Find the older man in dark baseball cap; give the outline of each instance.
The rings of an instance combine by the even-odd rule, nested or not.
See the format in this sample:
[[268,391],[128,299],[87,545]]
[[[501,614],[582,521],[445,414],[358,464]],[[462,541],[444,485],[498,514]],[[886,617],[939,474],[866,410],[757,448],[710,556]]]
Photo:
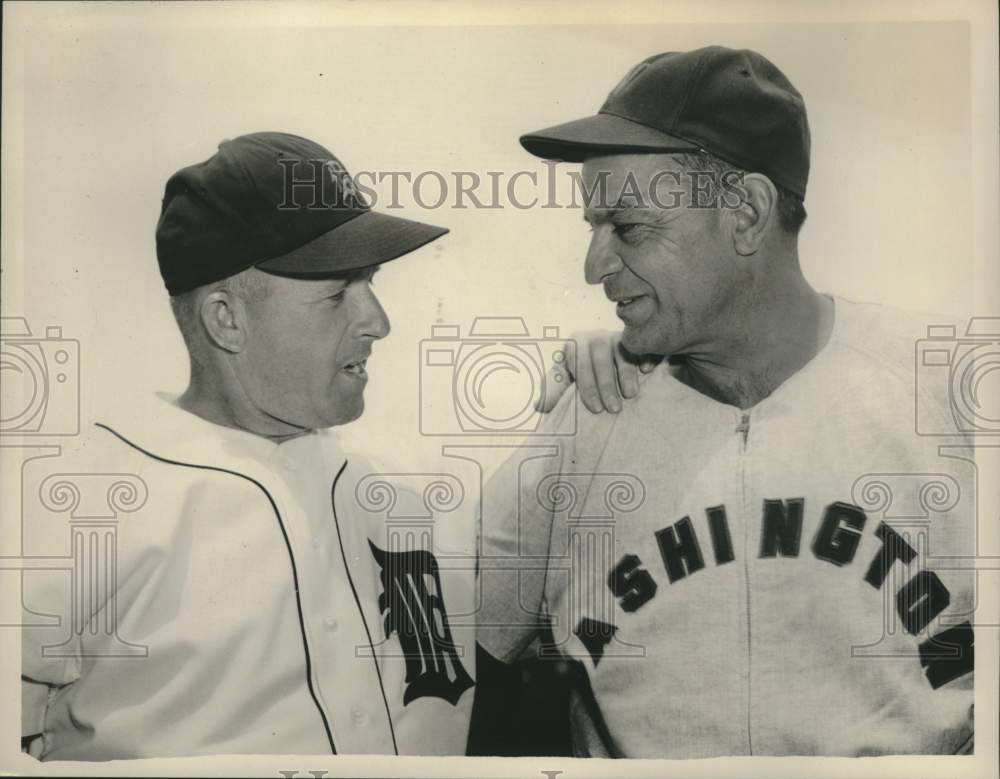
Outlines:
[[[159,266],[192,359],[192,382],[179,403],[203,418],[278,438],[351,421],[362,413],[366,360],[374,342],[389,333],[389,323],[369,285],[371,274],[384,263],[404,255],[445,234],[447,230],[371,210],[338,159],[318,144],[287,133],[258,133],[222,143],[211,160],[181,170],[168,181],[156,237]],[[252,338],[242,332],[241,323],[254,328]]]
[[[547,422],[557,453],[502,470],[490,486],[492,506],[506,499],[510,514],[483,517],[481,646],[501,662],[515,661],[542,638],[541,655],[563,658],[578,673],[570,715],[576,754],[627,757],[704,757],[726,755],[862,755],[969,751],[973,732],[973,577],[942,561],[974,553],[974,474],[968,463],[940,457],[935,443],[914,433],[913,347],[929,321],[883,307],[818,293],[805,280],[797,252],[809,171],[810,135],[803,98],[777,66],[754,51],[714,47],[649,56],[622,78],[596,115],[524,135],[520,142],[531,154],[582,164],[586,219],[593,233],[583,268],[588,282],[601,285],[624,325],[622,342],[631,352],[669,357],[618,415],[584,416],[574,435],[560,436],[571,400],[566,397]],[[893,503],[921,502],[928,473],[948,492],[915,536],[902,514],[887,512],[864,486],[890,474],[911,474],[894,482]],[[493,752],[512,720],[490,710],[517,683],[487,684],[481,666],[478,751]],[[951,415],[946,386],[919,398],[945,420]],[[923,542],[934,558],[917,554]]]
[[[56,576],[26,580],[25,603],[40,613],[62,614],[75,629],[63,644],[51,629],[25,629],[23,646],[24,734],[33,738],[29,751],[42,759],[101,760],[229,753],[461,752],[475,669],[457,654],[467,639],[448,617],[469,584],[437,570],[412,570],[424,588],[412,604],[439,626],[440,645],[423,644],[439,673],[407,680],[399,641],[409,638],[407,627],[380,587],[394,588],[397,551],[389,551],[384,527],[353,498],[358,481],[371,471],[362,457],[345,452],[331,428],[357,418],[363,411],[366,366],[373,344],[389,332],[389,322],[370,285],[377,268],[447,233],[445,229],[372,211],[332,152],[307,138],[266,131],[224,141],[207,161],[182,168],[167,182],[156,234],[157,262],[190,356],[190,384],[181,396],[122,398],[71,456],[80,474],[98,470],[132,480],[140,513],[122,525],[101,591],[70,603]],[[383,620],[408,636],[382,633]],[[411,551],[433,561],[434,548]]]

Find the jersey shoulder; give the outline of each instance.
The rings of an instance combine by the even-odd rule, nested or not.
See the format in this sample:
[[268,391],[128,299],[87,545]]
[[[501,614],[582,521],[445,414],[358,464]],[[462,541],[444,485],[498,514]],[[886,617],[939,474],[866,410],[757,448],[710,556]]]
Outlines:
[[[536,434],[529,436],[534,442],[555,445],[560,451],[564,471],[588,471],[594,468],[610,436],[623,417],[621,411],[617,414],[605,411],[598,413],[592,412],[581,402],[575,384],[566,391],[552,411],[541,418]],[[639,398],[623,401],[627,404],[636,402]]]
[[946,361],[962,340],[967,327],[959,318],[948,314],[908,310],[876,303],[853,301],[838,297],[836,301],[836,322],[832,346],[844,351],[847,359],[867,363],[870,368],[879,372],[881,379],[888,383],[897,383],[909,392],[920,394],[922,402],[932,404],[944,411],[950,406],[949,381],[942,381],[935,371],[928,372],[928,353],[940,353]]
[[835,339],[839,345],[852,349],[863,355],[867,355],[885,364],[899,367],[912,365],[916,348],[921,341],[945,330],[960,335],[960,319],[948,314],[903,309],[878,303],[853,301],[845,298],[836,297],[836,312]]

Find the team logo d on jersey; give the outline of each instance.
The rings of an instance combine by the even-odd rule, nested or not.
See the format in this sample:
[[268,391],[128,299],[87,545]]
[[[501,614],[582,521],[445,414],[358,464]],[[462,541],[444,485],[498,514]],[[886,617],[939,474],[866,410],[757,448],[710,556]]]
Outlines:
[[429,551],[386,552],[369,541],[372,553],[381,570],[380,577],[383,591],[379,596],[379,608],[384,617],[385,637],[396,634],[404,654],[406,667],[404,705],[421,697],[437,697],[456,705],[462,694],[475,684],[461,663],[452,635],[442,592],[437,561]]

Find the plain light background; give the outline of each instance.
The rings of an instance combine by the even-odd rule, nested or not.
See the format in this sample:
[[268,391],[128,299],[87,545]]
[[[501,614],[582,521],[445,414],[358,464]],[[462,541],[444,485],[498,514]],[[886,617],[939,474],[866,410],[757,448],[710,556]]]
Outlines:
[[[358,4],[171,4],[5,7],[4,58],[3,316],[25,316],[36,335],[53,325],[80,344],[83,423],[138,392],[183,389],[188,366],[156,267],[153,235],[165,181],[177,168],[209,157],[221,139],[264,128],[303,134],[329,147],[352,170],[461,171],[546,172],[516,141],[523,132],[593,113],[630,66],[652,53],[716,44],[758,49],[782,69],[805,97],[812,131],[812,168],[800,252],[806,276],[821,290],[857,299],[961,316],[1000,314],[996,301],[996,98],[995,39],[983,48],[983,30],[996,28],[995,10],[985,3],[843,3],[718,3],[692,5],[637,4],[629,13],[599,4],[504,5],[478,13],[447,2],[410,11],[378,4],[368,19]],[[448,237],[382,269],[375,287],[394,325],[391,336],[374,347],[364,419],[345,428],[345,436],[379,460],[407,470],[435,468],[445,439],[420,436],[420,344],[435,323],[467,327],[476,316],[522,317],[533,334],[556,325],[565,336],[578,329],[619,327],[610,302],[583,281],[582,262],[588,236],[577,209],[424,210],[410,202],[400,215],[448,226]],[[817,765],[770,761],[768,776],[817,774]],[[467,776],[467,766],[413,761],[414,770]],[[721,761],[709,768],[711,775],[742,775],[744,763]],[[262,763],[225,761],[213,770],[247,770]],[[493,776],[512,770],[509,763],[483,771]],[[172,770],[171,764],[149,762],[148,771]],[[343,770],[375,771],[367,760]],[[889,762],[899,775],[909,774],[902,761]],[[629,771],[661,771],[630,762]],[[295,768],[288,760],[267,766]]]

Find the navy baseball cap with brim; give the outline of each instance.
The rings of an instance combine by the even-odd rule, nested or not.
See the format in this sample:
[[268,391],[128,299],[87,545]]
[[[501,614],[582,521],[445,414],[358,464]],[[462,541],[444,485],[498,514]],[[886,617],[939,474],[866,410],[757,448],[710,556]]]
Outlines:
[[305,279],[326,277],[381,264],[403,256],[448,233],[448,229],[378,212],[367,210],[321,235],[303,246],[284,255],[253,264],[257,269],[276,275]]
[[568,122],[525,135],[520,140],[526,150],[538,157],[569,162],[581,162],[597,154],[630,153],[658,153],[698,151],[699,145],[651,128],[637,122],[607,113],[600,113],[594,116]]
[[767,175],[776,184],[804,199],[809,173],[810,135],[803,97],[775,65],[757,52],[712,46],[688,52],[667,52],[650,57],[633,67],[607,97],[598,114],[523,135],[519,141],[528,152],[543,158],[578,163],[592,157],[626,153],[708,152],[742,169]]
[[252,267],[271,274],[306,279],[330,278],[397,259],[446,234],[448,229],[373,211],[339,160],[329,150],[305,138],[284,133],[264,132],[241,136],[221,143],[216,154],[206,161],[181,169],[168,180],[156,232],[157,256],[161,275],[169,293],[173,296],[234,275]]

